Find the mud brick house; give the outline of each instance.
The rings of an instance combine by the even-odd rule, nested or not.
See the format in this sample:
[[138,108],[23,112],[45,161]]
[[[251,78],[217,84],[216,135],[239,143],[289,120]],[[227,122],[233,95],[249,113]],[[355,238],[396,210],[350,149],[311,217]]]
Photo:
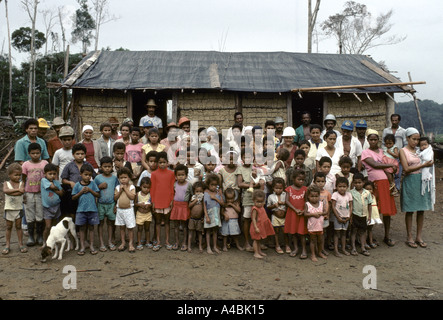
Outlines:
[[127,117],[133,118],[136,124],[146,113],[145,105],[148,99],[154,99],[159,107],[156,114],[162,118],[164,124],[170,121],[177,121],[182,115],[199,122],[199,127],[213,125],[219,129],[225,129],[232,125],[234,112],[243,111],[245,125],[264,125],[265,121],[280,116],[284,118],[287,125],[297,127],[300,123],[300,112],[306,110],[311,112],[314,123],[322,123],[325,115],[332,112],[337,118],[339,125],[346,119],[352,120],[365,119],[371,128],[381,130],[389,124],[389,116],[394,110],[394,92],[414,92],[413,88],[381,69],[379,65],[368,56],[343,54],[319,54],[276,52],[231,52],[197,51],[97,51],[89,54],[71,71],[61,84],[62,90],[73,90],[69,108],[72,126],[79,132],[84,124],[93,125],[97,138],[100,124],[112,116],[122,120]]

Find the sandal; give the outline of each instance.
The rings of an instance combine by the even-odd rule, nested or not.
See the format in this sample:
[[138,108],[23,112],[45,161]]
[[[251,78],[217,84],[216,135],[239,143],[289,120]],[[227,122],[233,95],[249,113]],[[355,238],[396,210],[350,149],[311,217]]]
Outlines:
[[390,247],[391,247],[395,245],[395,243],[392,239],[384,238],[383,242],[389,246]]
[[167,244],[166,247],[167,250],[170,250],[174,247],[170,244]]
[[140,244],[136,246],[136,249],[139,250],[143,250],[144,248],[145,247],[141,244]]
[[406,241],[406,245],[407,245],[412,248],[416,248],[418,247],[416,243],[412,241]]
[[362,250],[361,254],[366,256],[370,256],[370,254],[368,250]]
[[279,254],[284,254],[284,251],[279,247],[274,249],[276,250],[275,251]]
[[369,245],[371,249],[374,249],[378,246],[374,243],[373,243],[369,244]]
[[99,248],[100,252],[106,252],[107,250],[106,246],[102,246]]
[[83,250],[81,250],[76,253],[80,256],[84,256],[85,255],[85,251]]
[[162,246],[158,244],[153,246],[153,251],[159,251],[161,247]]
[[3,256],[4,255],[9,254],[10,250],[10,248],[9,247],[5,247],[2,251]]
[[416,245],[417,244],[422,248],[426,248],[427,246],[427,244],[423,241],[415,241]]
[[117,249],[115,245],[111,243],[109,246],[108,245],[110,251],[115,251]]
[[[133,248],[129,248],[129,251],[128,249],[129,253],[135,253],[135,248],[131,247]],[[143,247],[142,246],[142,248],[143,248]]]
[[28,250],[25,246],[21,246],[20,248],[20,252],[23,253],[27,253],[28,251]]
[[178,250],[178,245],[176,242],[172,247],[173,250]]
[[307,254],[301,254],[300,257],[300,259],[307,259],[308,258]]
[[127,247],[125,246],[120,246],[118,249],[119,252],[125,251]]
[[91,255],[95,255],[99,252],[97,250],[90,250]]
[[146,244],[146,247],[150,249],[152,249],[154,245],[152,244],[154,243],[150,242]]
[[187,246],[186,245],[182,245],[180,250],[183,251],[187,251]]
[[354,248],[351,252],[351,255],[356,256],[358,255],[358,253]]

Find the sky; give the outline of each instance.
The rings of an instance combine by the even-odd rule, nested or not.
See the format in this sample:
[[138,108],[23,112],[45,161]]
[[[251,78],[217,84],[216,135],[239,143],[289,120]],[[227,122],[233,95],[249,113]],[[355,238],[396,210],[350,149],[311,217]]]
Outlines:
[[[124,0],[109,0],[109,13],[117,18],[101,26],[99,48],[109,47],[113,50],[121,47],[134,51],[157,50],[182,50],[240,52],[307,52],[307,0]],[[393,9],[394,13],[391,19],[392,27],[388,35],[406,36],[406,40],[394,45],[377,47],[365,52],[378,62],[383,60],[392,74],[404,82],[409,81],[408,71],[413,81],[426,81],[426,84],[415,85],[417,99],[429,99],[443,104],[443,92],[440,88],[443,78],[443,1],[433,0],[362,0],[357,2],[367,5],[369,11],[375,16]],[[39,11],[56,9],[61,6],[66,14],[64,24],[69,42],[72,28],[71,16],[79,6],[76,0],[40,0]],[[23,26],[31,26],[30,20],[19,0],[9,0],[8,5],[11,32]],[[341,11],[346,0],[322,0],[316,26],[329,17]],[[338,53],[338,47],[335,39],[320,36],[320,41],[313,43],[313,53]],[[0,5],[0,40],[3,44],[2,51],[7,54],[7,33],[4,0]],[[13,59],[15,66],[29,57],[25,54],[21,54],[13,49]],[[399,93],[394,96],[397,102],[411,101],[412,96]],[[44,32],[45,28],[42,13],[37,16],[37,30]],[[81,44],[70,43],[70,52],[81,52]],[[53,27],[53,32],[61,33],[60,24]]]

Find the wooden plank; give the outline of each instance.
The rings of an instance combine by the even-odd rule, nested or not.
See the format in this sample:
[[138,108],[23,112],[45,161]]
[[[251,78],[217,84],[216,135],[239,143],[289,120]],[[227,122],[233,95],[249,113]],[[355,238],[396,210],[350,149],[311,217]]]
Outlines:
[[96,61],[102,51],[98,50],[89,58],[80,65],[71,75],[63,84],[63,86],[71,86],[88,68]]
[[293,114],[292,95],[293,94],[289,93],[287,95],[286,105],[287,109],[287,126],[288,126],[292,127],[293,123]]
[[[384,78],[391,82],[402,82],[398,78],[378,67],[370,62],[366,60],[361,60],[361,63],[367,67],[372,71],[378,74]],[[406,85],[402,86],[399,86],[405,91],[416,92],[413,88]]]
[[353,85],[333,86],[318,87],[304,88],[298,88],[290,90],[293,92],[321,91],[329,90],[344,89],[354,89],[363,88],[378,87],[382,87],[403,86],[413,84],[426,84],[426,82],[424,81],[417,81],[415,82],[410,82],[388,83],[366,84],[357,85]]

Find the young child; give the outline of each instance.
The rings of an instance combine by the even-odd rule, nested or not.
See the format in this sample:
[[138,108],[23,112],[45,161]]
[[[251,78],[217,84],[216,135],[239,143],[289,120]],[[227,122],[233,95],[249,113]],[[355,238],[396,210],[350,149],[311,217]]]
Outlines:
[[140,186],[141,180],[146,177],[151,178],[151,175],[153,171],[157,170],[158,166],[157,158],[158,152],[156,151],[150,151],[146,156],[147,163],[148,165],[148,169],[144,170],[141,174],[138,181],[137,186]]
[[62,148],[55,151],[52,159],[52,163],[58,167],[58,177],[62,173],[65,166],[74,159],[72,152],[73,143],[74,135],[74,131],[70,126],[65,126],[60,129],[59,138],[62,144]]
[[238,153],[234,151],[227,151],[225,156],[229,156],[229,164],[225,165],[219,170],[218,174],[220,178],[222,190],[223,192],[229,188],[233,188],[237,198],[240,195],[238,186],[238,182],[236,176],[238,156]]
[[75,184],[72,190],[72,198],[74,201],[78,200],[77,213],[76,211],[75,223],[80,229],[80,249],[76,254],[83,256],[85,253],[85,246],[86,230],[89,230],[90,252],[93,256],[99,252],[94,247],[94,226],[99,224],[98,210],[97,209],[96,200],[100,195],[99,190],[95,182],[91,180],[93,176],[94,170],[92,166],[88,164],[83,164],[80,170],[81,181]]
[[150,128],[148,132],[147,139],[148,140],[146,144],[142,147],[142,164],[143,168],[147,170],[148,166],[146,156],[149,152],[150,151],[154,151],[161,152],[165,150],[166,146],[160,143],[159,140],[160,142],[159,130],[156,128]]
[[10,242],[13,224],[15,224],[20,252],[25,253],[29,251],[23,244],[23,233],[21,225],[23,214],[23,195],[25,191],[23,181],[21,181],[22,167],[19,163],[15,162],[8,166],[7,173],[10,180],[3,183],[3,192],[5,196],[5,202],[4,206],[6,225],[6,243],[5,247],[2,251],[3,256],[10,252]]
[[150,240],[150,225],[152,221],[152,206],[150,193],[151,185],[151,179],[148,177],[143,177],[140,182],[140,190],[137,194],[137,196],[134,207],[136,211],[137,238],[137,250],[141,250],[144,248],[142,242],[142,236],[143,230],[145,233],[145,239],[147,240],[146,247],[151,249],[154,246]]
[[182,252],[187,250],[187,226],[190,215],[190,210],[188,204],[192,196],[192,184],[187,181],[188,173],[188,168],[184,165],[180,164],[175,167],[174,172],[176,178],[176,182],[174,184],[174,197],[173,206],[171,211],[170,220],[174,222],[174,228],[175,242],[172,248],[174,250],[178,250],[179,244],[179,232],[181,228],[183,231],[183,238],[182,243],[180,247]]
[[[422,168],[422,181],[421,194],[424,196],[426,189],[430,190],[431,196],[432,211],[434,211],[435,199],[435,168],[433,164],[431,167],[426,167]],[[429,161],[434,160],[434,154],[432,146],[428,137],[420,137],[419,142],[419,146],[420,150],[419,155],[422,164]]]
[[332,165],[332,160],[328,157],[324,156],[326,157],[322,157],[319,161],[319,172],[323,172],[326,176],[326,180],[324,188],[326,190],[332,195],[335,189],[336,179],[337,179],[335,175],[334,175],[330,172]]
[[202,179],[202,174],[205,170],[204,171],[204,167],[198,160],[198,158],[193,148],[189,147],[187,147],[186,152],[186,165],[188,173],[186,179],[186,180],[192,184],[201,179]]
[[323,254],[324,250],[323,229],[324,221],[324,217],[328,215],[326,209],[324,206],[324,202],[320,200],[320,194],[321,190],[317,185],[313,184],[307,188],[306,197],[306,201],[305,205],[304,214],[307,219],[307,227],[310,238],[310,242],[311,260],[315,262],[318,261],[317,256],[327,260],[327,256]]
[[[324,189],[326,182],[326,175],[322,172],[318,172],[314,175],[314,179],[313,182],[320,190],[320,199],[323,203],[323,207],[325,208],[326,214],[324,217],[323,232],[329,235],[328,228],[330,224],[329,221],[330,221],[330,217],[331,199],[332,196],[330,192]],[[333,229],[331,237],[328,236],[329,240],[327,243],[331,243],[329,241],[333,239]],[[327,251],[323,249],[322,253],[327,256],[328,255]],[[332,249],[333,251],[333,246]]]
[[202,182],[205,182],[206,180],[206,176],[213,174],[217,174],[215,173],[216,163],[216,157],[212,155],[208,157],[206,162],[204,165],[204,170],[202,176]]
[[262,252],[261,243],[260,243],[262,239],[266,239],[267,237],[275,234],[272,224],[267,215],[264,207],[265,203],[265,193],[261,190],[255,190],[252,197],[253,197],[254,205],[251,210],[251,217],[250,236],[253,241],[254,255],[255,258],[262,259],[266,254]]
[[274,228],[275,236],[275,251],[279,254],[283,254],[284,252],[281,248],[279,240],[279,235],[283,234],[285,246],[285,252],[289,254],[291,251],[289,244],[288,234],[283,232],[284,227],[285,223],[286,209],[286,200],[285,183],[284,179],[280,178],[275,178],[272,182],[272,187],[273,193],[268,196],[267,203],[267,208],[272,211],[271,222]]
[[117,173],[119,184],[115,187],[114,198],[117,207],[115,223],[116,226],[120,226],[120,231],[121,243],[118,249],[119,252],[126,250],[126,229],[128,232],[129,241],[128,246],[130,254],[135,252],[134,243],[134,229],[136,225],[134,210],[134,201],[136,197],[136,189],[134,185],[130,183],[131,174],[129,168],[122,168]]
[[306,159],[306,154],[303,150],[299,149],[297,149],[294,153],[293,164],[294,162],[293,166],[287,169],[286,172],[287,181],[288,185],[292,185],[293,183],[292,178],[292,174],[294,170],[300,169],[304,171],[305,173],[305,180],[304,184],[305,186],[309,186],[312,182],[312,176],[313,178],[312,170],[305,165],[304,163]]
[[112,156],[113,144],[114,146],[115,140],[111,137],[112,133],[112,127],[111,123],[107,122],[105,122],[100,125],[100,131],[102,135],[97,141],[100,147],[101,153],[99,158],[101,159],[102,157],[107,156]]
[[306,222],[304,217],[305,195],[307,188],[304,184],[305,178],[305,171],[298,169],[293,171],[292,179],[294,184],[284,189],[287,194],[286,201],[287,211],[285,221],[284,232],[291,235],[294,246],[294,250],[290,254],[291,257],[295,257],[298,252],[298,246],[297,235],[300,240],[302,245],[302,252],[300,258],[305,259],[307,258],[306,247],[306,236],[308,232],[306,226]]
[[332,206],[331,206],[335,217],[334,220],[334,252],[335,256],[339,257],[343,256],[339,252],[338,248],[339,242],[339,238],[341,241],[341,249],[342,253],[346,255],[351,255],[346,249],[346,232],[348,228],[351,216],[352,210],[352,195],[347,191],[349,184],[348,180],[343,177],[339,177],[336,182],[336,187],[337,191],[333,193],[331,198]]
[[384,153],[383,158],[383,163],[388,164],[394,164],[398,167],[395,173],[393,168],[388,168],[384,169],[389,181],[390,185],[391,195],[398,196],[399,194],[395,184],[394,178],[394,174],[397,174],[399,171],[399,161],[398,163],[399,155],[399,151],[395,144],[395,136],[392,134],[387,134],[384,138],[384,146],[382,146],[383,152]]
[[58,169],[56,165],[49,163],[44,168],[44,177],[41,181],[41,190],[43,211],[43,215],[45,222],[45,228],[43,234],[43,239],[45,243],[49,235],[51,227],[56,225],[61,215],[60,206],[61,199],[64,193],[61,183],[57,179],[58,173]]
[[241,246],[239,242],[239,236],[241,232],[238,221],[239,214],[241,213],[241,208],[238,200],[237,199],[235,190],[231,188],[227,188],[224,193],[225,197],[225,204],[222,210],[223,216],[221,231],[221,235],[223,236],[223,251],[228,251],[228,238],[229,236],[233,237],[236,247],[241,251],[245,250]]
[[354,188],[350,192],[353,199],[351,220],[351,255],[358,255],[355,245],[357,235],[359,236],[359,240],[361,248],[361,253],[366,256],[370,255],[369,251],[366,250],[366,235],[367,227],[371,220],[372,216],[372,196],[370,192],[364,188],[364,176],[360,173],[356,173],[354,176]]
[[126,145],[122,142],[116,142],[113,147],[113,175],[117,177],[117,175],[118,171],[124,167],[128,168],[130,170],[131,174],[131,179],[130,183],[132,183],[133,174],[132,169],[131,162],[127,161],[124,159],[126,151]]
[[133,172],[133,176],[132,180],[138,179],[143,169],[142,164],[142,153],[143,155],[142,149],[143,145],[140,141],[141,133],[139,128],[135,127],[131,129],[131,142],[126,145],[124,159],[130,163]]
[[[220,213],[221,209],[224,205],[223,197],[220,189],[219,188],[219,179],[217,175],[213,174],[206,177],[206,189],[204,193],[203,205],[205,218],[204,221],[204,227],[206,236],[207,250],[207,254],[219,253],[221,253],[217,246],[217,236],[218,228],[221,227],[221,222]],[[211,234],[212,232],[213,248],[211,251]]]
[[279,148],[277,154],[276,153],[277,160],[273,165],[271,168],[272,176],[272,178],[280,178],[284,179],[286,184],[287,179],[286,174],[285,174],[287,170],[285,161],[286,162],[290,155],[289,151],[287,149],[281,148]]
[[102,173],[96,176],[94,180],[100,191],[100,196],[98,200],[97,205],[99,220],[98,233],[100,245],[99,250],[106,253],[107,249],[104,240],[103,232],[105,220],[106,219],[108,238],[108,246],[111,251],[116,251],[114,235],[115,221],[116,217],[115,212],[114,191],[119,182],[116,176],[112,175],[113,166],[113,162],[112,158],[107,156],[100,159],[100,170]]
[[[305,158],[304,164],[307,168],[311,170],[312,174],[314,174],[316,169],[316,166],[315,159],[311,157],[309,157],[309,155],[311,147],[311,143],[307,140],[303,140],[299,142],[299,149],[304,151],[306,157]],[[290,166],[293,166],[295,162],[295,160],[294,159]]]
[[174,198],[174,189],[175,177],[174,172],[168,169],[168,158],[166,152],[162,151],[157,154],[158,169],[152,172],[151,177],[151,198],[154,208],[154,212],[156,235],[157,239],[153,247],[154,252],[161,249],[160,241],[161,223],[164,219],[165,229],[165,243],[168,250],[173,249],[169,242],[170,224],[169,220]]
[[339,165],[341,169],[342,170],[337,173],[336,174],[336,178],[340,177],[344,177],[348,179],[349,186],[347,191],[350,191],[352,187],[353,179],[354,174],[350,172],[352,167],[353,163],[351,158],[347,156],[342,156],[339,161]]
[[[28,152],[31,159],[24,162],[22,166],[22,180],[25,184],[25,192],[24,196],[26,221],[28,226],[28,237],[27,246],[34,246],[36,242],[41,246],[43,243],[43,237],[44,227],[41,191],[41,180],[44,176],[44,167],[49,163],[45,160],[40,160],[41,152],[41,146],[37,143],[31,143],[28,147]],[[36,241],[34,238],[34,230],[35,230],[37,237]]]
[[193,235],[198,237],[199,253],[203,252],[202,244],[203,226],[203,218],[204,216],[203,201],[205,185],[199,181],[193,184],[193,195],[189,204],[190,212],[190,218],[188,224],[188,252],[192,251],[191,243]]
[[380,218],[379,212],[377,204],[377,200],[374,191],[375,193],[374,183],[371,181],[366,181],[364,185],[364,188],[370,192],[372,197],[372,200],[371,219],[368,225],[367,230],[368,235],[367,240],[368,245],[371,249],[375,249],[378,245],[376,240],[373,236],[373,229],[374,225],[379,224],[383,224],[382,220]]

